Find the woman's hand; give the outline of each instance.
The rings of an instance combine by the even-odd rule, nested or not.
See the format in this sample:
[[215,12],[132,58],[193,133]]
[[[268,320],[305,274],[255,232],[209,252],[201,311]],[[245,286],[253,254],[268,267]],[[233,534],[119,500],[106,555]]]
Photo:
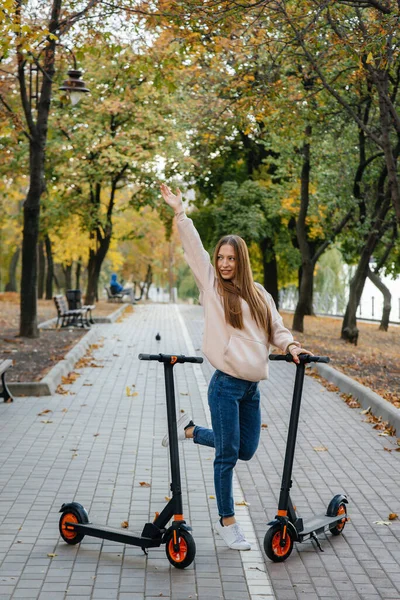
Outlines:
[[177,193],[175,196],[170,189],[166,184],[162,183],[160,186],[160,190],[163,197],[166,203],[173,209],[175,213],[179,212],[183,210],[182,195],[179,189],[177,189]]
[[293,358],[293,361],[297,364],[301,363],[298,357],[301,354],[307,354],[313,356],[313,353],[303,348],[295,346],[290,346],[289,351]]

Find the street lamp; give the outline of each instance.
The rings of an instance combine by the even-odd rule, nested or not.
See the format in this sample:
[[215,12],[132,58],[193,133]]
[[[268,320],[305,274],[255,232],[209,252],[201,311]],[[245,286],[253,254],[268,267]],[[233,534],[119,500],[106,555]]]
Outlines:
[[83,93],[88,93],[90,90],[86,86],[84,81],[80,79],[82,72],[76,68],[76,64],[74,69],[70,69],[67,74],[69,78],[65,80],[59,89],[68,92],[73,106],[77,104],[81,98]]
[[[73,106],[77,104],[84,93],[90,92],[85,83],[81,78],[82,72],[77,69],[77,65],[75,55],[68,47],[61,46],[72,55],[74,66],[74,68],[67,71],[68,79],[64,80],[59,89],[67,92]],[[32,102],[34,99],[36,111],[39,97],[39,70],[44,76],[48,77],[48,76],[39,65],[39,58],[44,49],[42,49],[34,63],[29,64],[29,98],[30,106],[32,106]]]

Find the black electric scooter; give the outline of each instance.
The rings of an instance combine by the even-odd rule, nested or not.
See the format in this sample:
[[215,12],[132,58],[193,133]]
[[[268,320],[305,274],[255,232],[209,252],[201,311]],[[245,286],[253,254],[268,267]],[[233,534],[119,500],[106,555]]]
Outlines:
[[[274,520],[269,523],[270,527],[264,536],[264,549],[267,556],[274,562],[283,562],[289,557],[292,551],[294,542],[302,542],[308,539],[313,539],[317,544],[320,550],[323,551],[317,536],[318,534],[328,530],[334,535],[341,535],[347,519],[346,505],[349,499],[343,494],[338,494],[333,497],[329,504],[325,514],[315,516],[305,521],[296,515],[296,510],[292,503],[290,496],[291,480],[302,393],[306,363],[317,362],[328,363],[330,359],[326,357],[314,356],[302,354],[299,357],[300,363],[296,365],[296,373],[285,457],[280,494],[277,514]],[[293,362],[292,354],[284,355],[269,355],[270,360]]]
[[[182,569],[188,566],[193,562],[196,551],[196,545],[190,532],[191,528],[186,524],[183,514],[178,441],[177,432],[175,396],[173,374],[173,368],[176,363],[203,363],[203,358],[161,354],[155,355],[139,354],[139,360],[151,360],[162,362],[164,367],[170,458],[171,472],[171,485],[172,497],[160,513],[156,513],[154,521],[145,524],[141,536],[104,526],[98,526],[90,523],[87,512],[81,504],[74,502],[63,504],[60,510],[62,514],[59,523],[60,535],[66,543],[73,545],[81,542],[85,535],[141,547],[145,554],[147,548],[159,546],[165,544],[166,555],[169,561],[174,567]],[[173,523],[167,528],[168,523],[173,516]]]

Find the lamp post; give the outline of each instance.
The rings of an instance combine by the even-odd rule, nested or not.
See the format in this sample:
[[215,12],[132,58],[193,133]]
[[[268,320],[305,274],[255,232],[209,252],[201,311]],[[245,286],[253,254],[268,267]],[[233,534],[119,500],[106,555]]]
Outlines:
[[[74,67],[67,72],[68,78],[64,80],[59,89],[68,93],[72,105],[75,106],[85,93],[89,93],[90,91],[86,86],[85,82],[81,78],[82,72],[77,67],[77,63],[76,58],[72,50],[63,46],[72,55]],[[39,71],[42,71],[39,62],[41,51],[34,63],[30,63],[29,68],[29,102],[32,109],[32,101],[35,101],[35,108],[38,109],[39,89]],[[45,72],[43,76],[48,76]]]

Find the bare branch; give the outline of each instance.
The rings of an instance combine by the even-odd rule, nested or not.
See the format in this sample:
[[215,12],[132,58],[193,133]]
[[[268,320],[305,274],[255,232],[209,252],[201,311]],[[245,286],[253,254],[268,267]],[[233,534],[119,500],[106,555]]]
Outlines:
[[341,4],[345,4],[349,6],[360,8],[374,8],[383,13],[384,14],[392,14],[392,9],[389,3],[391,2],[383,4],[377,0],[337,0]]
[[89,0],[89,1],[86,7],[80,11],[72,15],[66,19],[62,20],[58,23],[58,27],[61,35],[63,35],[68,32],[75,23],[81,19],[93,8],[97,5],[101,4],[101,0]]

